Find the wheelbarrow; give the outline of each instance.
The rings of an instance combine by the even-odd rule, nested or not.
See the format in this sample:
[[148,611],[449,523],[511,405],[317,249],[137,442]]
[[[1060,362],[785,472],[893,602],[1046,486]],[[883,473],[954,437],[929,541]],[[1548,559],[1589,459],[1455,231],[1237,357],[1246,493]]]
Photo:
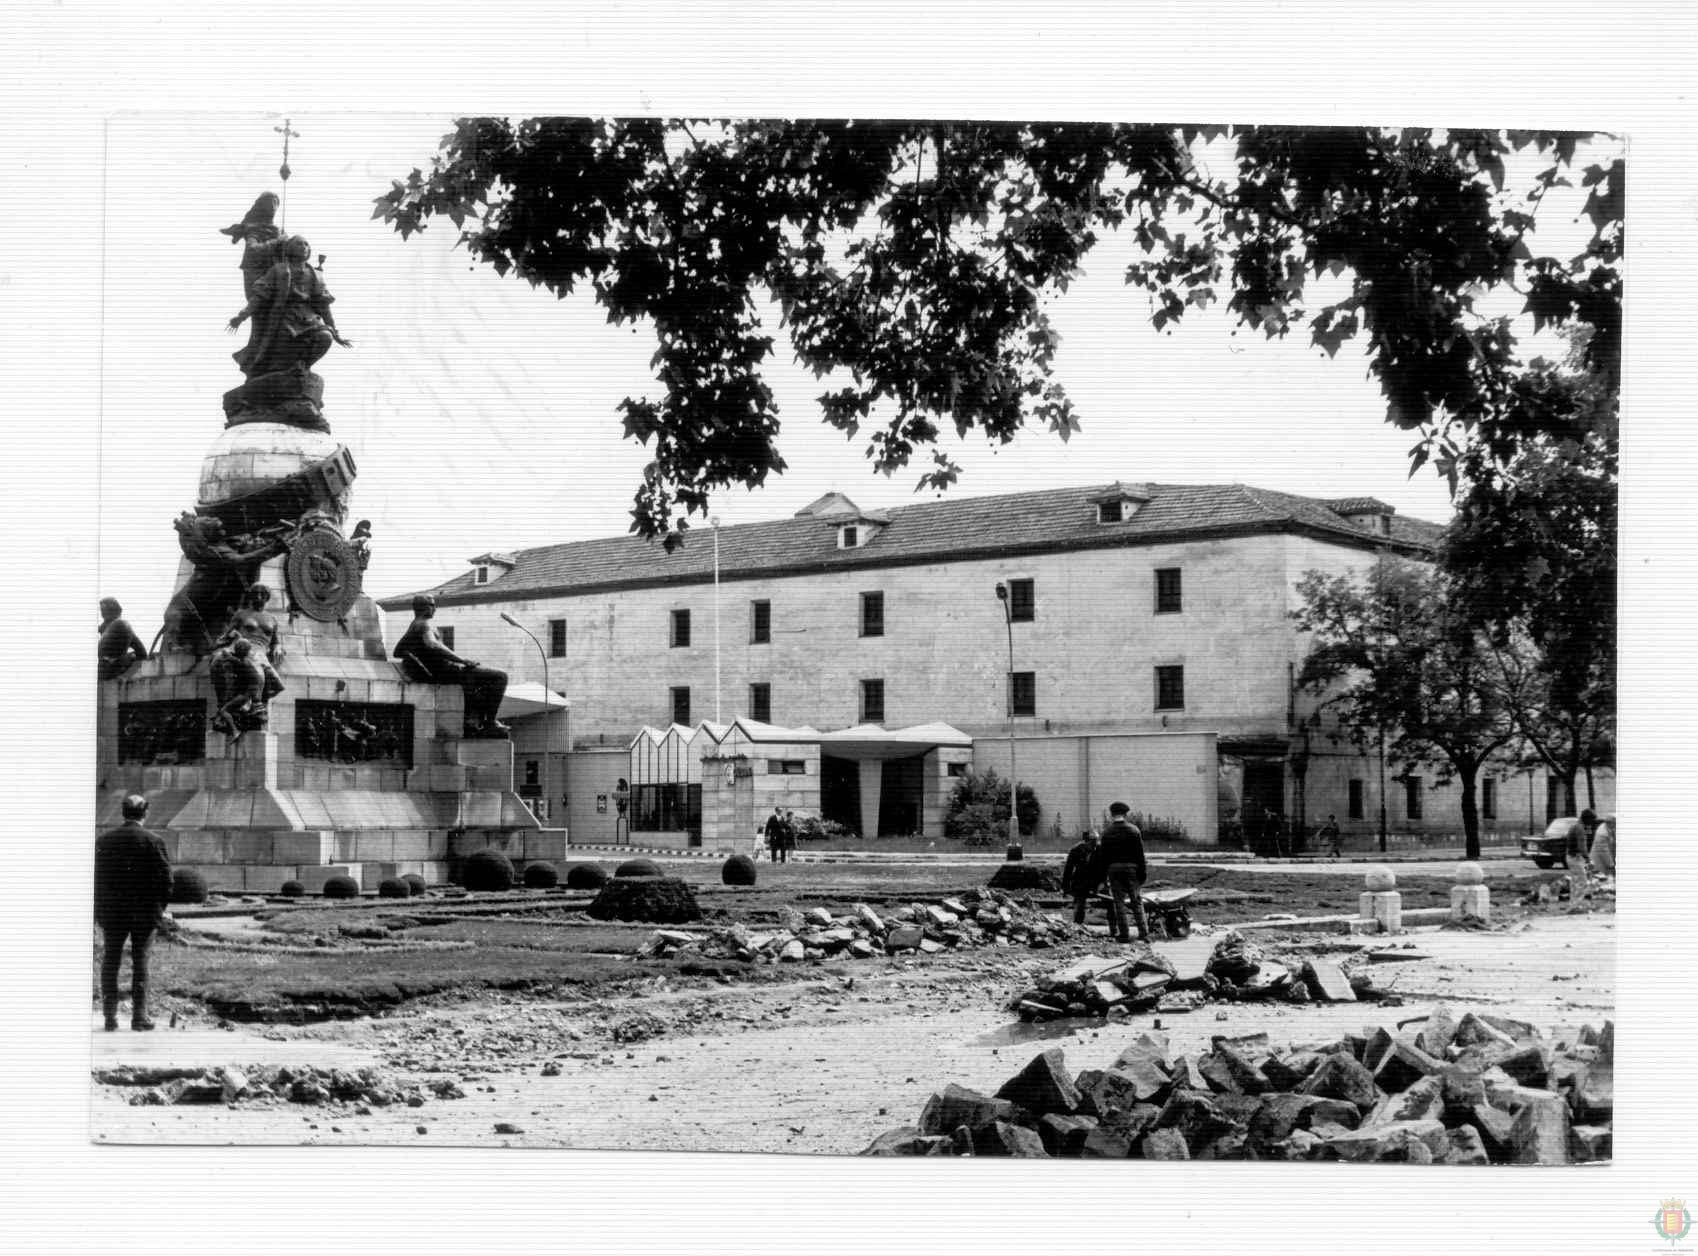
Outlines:
[[[1189,935],[1192,923],[1186,902],[1198,891],[1193,887],[1188,888],[1145,891],[1140,895],[1146,919],[1153,935],[1157,931],[1171,939],[1180,939]],[[1111,895],[1099,892],[1092,895],[1093,899],[1105,905],[1111,902]]]

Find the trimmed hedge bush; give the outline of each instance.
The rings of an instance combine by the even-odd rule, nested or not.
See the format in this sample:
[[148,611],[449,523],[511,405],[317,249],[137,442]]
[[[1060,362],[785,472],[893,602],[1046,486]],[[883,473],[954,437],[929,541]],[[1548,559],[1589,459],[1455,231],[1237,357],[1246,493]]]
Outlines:
[[619,864],[613,875],[618,878],[661,877],[663,873],[659,866],[645,858],[636,858]]
[[728,885],[751,886],[757,883],[757,870],[753,861],[747,855],[737,854],[726,860],[722,868],[722,882]]
[[352,877],[338,874],[329,878],[324,884],[322,893],[325,899],[352,899],[360,897],[360,887]]
[[408,898],[412,896],[412,890],[403,877],[391,877],[382,879],[379,885],[378,892],[380,898]]
[[208,897],[208,889],[204,876],[199,872],[190,868],[178,868],[173,871],[170,902],[174,904],[195,904],[204,903]]
[[610,875],[601,865],[591,862],[570,864],[565,877],[565,884],[568,888],[582,890],[599,890],[607,881]]
[[428,888],[427,883],[421,875],[414,873],[412,874],[404,874],[401,879],[405,881],[409,888],[409,892],[413,896],[423,895]]
[[557,886],[559,879],[558,869],[549,861],[535,861],[525,864],[522,876],[522,883],[526,888],[539,889],[548,889]]
[[515,871],[509,858],[502,851],[486,848],[475,852],[464,861],[461,870],[461,883],[468,891],[495,892],[509,890],[515,881]]
[[288,898],[299,898],[305,895],[305,887],[300,881],[291,879],[283,883],[279,891],[282,896]]

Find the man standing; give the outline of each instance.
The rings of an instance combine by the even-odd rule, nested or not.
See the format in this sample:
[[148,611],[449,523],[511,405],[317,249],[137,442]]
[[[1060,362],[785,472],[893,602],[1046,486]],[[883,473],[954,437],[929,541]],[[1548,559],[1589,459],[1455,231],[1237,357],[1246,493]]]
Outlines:
[[1089,897],[1096,889],[1096,883],[1090,879],[1090,870],[1098,846],[1098,833],[1093,829],[1086,829],[1081,834],[1081,839],[1068,853],[1062,874],[1062,891],[1074,899],[1074,924],[1082,925],[1085,921],[1086,909]]
[[129,940],[132,971],[131,996],[132,1030],[145,1031],[155,1027],[147,1012],[148,958],[150,944],[161,913],[170,901],[172,879],[170,863],[162,839],[142,826],[149,806],[145,796],[131,794],[122,801],[123,825],[96,839],[94,915],[105,936],[100,978],[105,1031],[117,1030],[118,980],[124,942]]
[[1341,856],[1342,840],[1342,832],[1334,814],[1329,813],[1326,824],[1322,826],[1317,835],[1319,840],[1328,846],[1331,857],[1336,859]]
[[1125,943],[1130,941],[1126,911],[1129,899],[1132,916],[1136,923],[1139,941],[1149,941],[1149,930],[1141,898],[1141,886],[1146,878],[1147,867],[1140,831],[1126,819],[1131,809],[1127,803],[1116,801],[1109,806],[1111,822],[1103,834],[1091,874],[1095,882],[1106,880],[1110,894],[1110,922],[1116,940]]
[[772,814],[765,822],[764,831],[768,853],[769,862],[775,863],[781,861],[782,836],[784,827],[784,822],[781,807],[775,806]]

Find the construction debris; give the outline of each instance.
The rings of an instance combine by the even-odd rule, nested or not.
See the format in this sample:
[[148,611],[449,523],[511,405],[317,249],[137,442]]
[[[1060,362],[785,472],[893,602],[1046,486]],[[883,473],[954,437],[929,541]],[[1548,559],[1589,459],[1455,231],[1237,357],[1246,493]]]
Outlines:
[[[930,1096],[916,1123],[876,1137],[861,1155],[970,1155],[1089,1158],[1326,1160],[1456,1164],[1561,1164],[1610,1158],[1613,1109],[1613,1022],[1550,1042],[1529,1025],[1513,1035],[1494,1025],[1508,1043],[1480,1037],[1469,1016],[1456,1020],[1441,1004],[1426,1019],[1419,1041],[1375,1027],[1323,1044],[1300,1044],[1275,1053],[1263,1033],[1231,1040],[1217,1035],[1207,1053],[1171,1056],[1166,1035],[1140,1032],[1108,1069],[1069,1074],[1060,1048],[1042,1052],[992,1096],[953,1084]],[[1538,1086],[1521,1081],[1530,1056],[1552,1061]],[[1094,977],[1097,970],[1074,965],[1073,982]]]
[[336,1104],[421,1107],[432,1097],[439,1099],[462,1099],[466,1093],[454,1080],[443,1078],[426,1081],[397,1079],[374,1068],[345,1069],[285,1066],[242,1069],[232,1066],[190,1069],[123,1066],[93,1071],[96,1083],[141,1088],[127,1101],[134,1106],[161,1106],[222,1103],[226,1105],[291,1103],[312,1106]]
[[785,963],[895,955],[926,954],[988,946],[1012,946],[1040,949],[1091,936],[1083,929],[1052,917],[1026,900],[987,887],[933,904],[915,902],[881,914],[864,903],[853,904],[847,914],[835,915],[821,906],[802,912],[792,908],[780,909],[778,928],[767,932],[736,923],[703,932],[663,929],[654,931],[635,951],[639,958],[693,957],[726,958],[758,963]]

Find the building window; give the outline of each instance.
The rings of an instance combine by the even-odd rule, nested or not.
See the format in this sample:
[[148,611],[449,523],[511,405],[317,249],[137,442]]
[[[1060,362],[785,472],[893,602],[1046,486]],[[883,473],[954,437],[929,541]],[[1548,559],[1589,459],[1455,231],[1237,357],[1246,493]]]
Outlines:
[[767,764],[768,775],[804,775],[806,771],[805,760],[786,760],[768,759]]
[[474,584],[479,585],[483,585],[489,583],[489,567],[486,565],[479,565],[474,568]]
[[1098,523],[1103,524],[1121,523],[1124,518],[1124,503],[1120,501],[1098,503]]
[[752,683],[749,687],[749,712],[752,719],[764,723],[771,722],[771,687],[769,683]]
[[1159,666],[1155,668],[1156,692],[1156,710],[1179,710],[1184,708],[1184,670],[1182,666]]
[[1348,795],[1347,818],[1354,820],[1361,820],[1365,817],[1364,802],[1364,783],[1362,779],[1354,778],[1348,781]]
[[1028,671],[1011,673],[1010,698],[1012,716],[1035,716],[1035,672]]
[[446,626],[438,625],[437,630],[444,645],[450,650],[455,649],[455,630],[453,626]]
[[701,788],[699,784],[665,783],[661,784],[638,784],[632,792],[630,803],[630,829],[642,832],[674,832],[699,830],[701,822]]
[[864,679],[860,682],[861,688],[861,711],[860,718],[863,723],[880,723],[885,717],[884,692],[884,679]]
[[1155,570],[1156,588],[1156,602],[1155,609],[1157,613],[1176,613],[1182,610],[1182,597],[1181,568],[1166,568]]
[[549,656],[554,657],[565,657],[567,653],[567,621],[563,619],[551,619],[549,623]]
[[842,527],[840,533],[840,548],[856,548],[859,544],[859,530],[857,525],[850,524]]
[[524,773],[523,788],[534,791],[540,789],[540,765],[537,759],[525,759],[524,764]]
[[1405,776],[1403,780],[1406,797],[1406,819],[1417,821],[1422,819],[1422,796],[1423,778],[1416,776]]
[[946,764],[946,775],[951,778],[963,778],[966,774],[968,765],[964,763],[954,762]]
[[863,592],[860,596],[860,637],[882,637],[884,633],[884,594],[881,590],[873,592]]
[[1013,622],[1032,622],[1035,617],[1035,585],[1033,579],[1017,579],[1008,581],[1008,592],[1010,617]]
[[1492,778],[1486,778],[1481,783],[1480,813],[1482,818],[1489,820],[1497,820],[1497,782]]
[[691,713],[690,690],[688,686],[671,687],[670,693],[671,697],[672,723],[688,726],[691,722]]
[[691,643],[691,634],[690,611],[686,609],[675,609],[671,613],[670,645],[675,648],[689,647]]
[[756,644],[769,643],[771,638],[771,603],[767,600],[751,601],[751,623],[750,642]]

